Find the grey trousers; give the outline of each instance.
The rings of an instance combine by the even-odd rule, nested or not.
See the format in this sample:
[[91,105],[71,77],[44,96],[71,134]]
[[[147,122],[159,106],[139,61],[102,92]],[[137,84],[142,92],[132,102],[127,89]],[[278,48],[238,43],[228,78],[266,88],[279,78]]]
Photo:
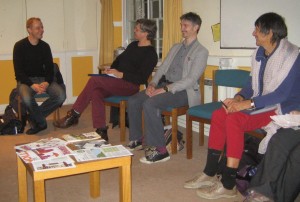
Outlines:
[[[66,98],[66,91],[64,85],[60,85],[54,81],[48,86],[46,93],[49,95],[49,98],[39,106],[34,97],[36,93],[32,88],[25,84],[18,83],[17,85],[18,91],[26,107],[26,109],[29,114],[30,119],[36,124],[40,126],[44,126],[47,124],[46,121],[46,117],[62,105]],[[35,83],[40,83],[44,81],[44,79],[40,77],[36,77],[34,78],[29,78]]]
[[130,97],[128,101],[128,107],[129,129],[129,140],[132,141],[137,140],[142,138],[143,131],[142,130],[142,112],[144,112],[144,120],[145,144],[148,146],[162,147],[166,146],[164,136],[164,127],[162,121],[161,114],[162,110],[163,110],[170,106],[174,107],[178,107],[188,105],[188,100],[186,90],[173,94],[169,92],[160,94],[153,97],[149,97],[149,96],[145,94],[145,91],[140,92]]
[[259,165],[256,175],[252,179],[250,184],[250,188],[264,195],[273,199],[277,202],[291,202],[295,200],[300,191],[300,130],[286,129],[280,129],[271,139],[268,145],[267,151],[263,159]]

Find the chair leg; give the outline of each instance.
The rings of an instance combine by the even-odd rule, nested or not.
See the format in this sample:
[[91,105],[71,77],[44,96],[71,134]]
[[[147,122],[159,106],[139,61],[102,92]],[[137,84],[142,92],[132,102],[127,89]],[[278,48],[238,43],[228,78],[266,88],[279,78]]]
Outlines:
[[125,121],[126,105],[126,101],[121,101],[120,104],[120,141],[123,142],[125,141],[126,130]]
[[21,103],[21,97],[19,94],[17,98],[18,102],[18,113],[17,111],[18,115],[18,119],[22,122],[22,116]]
[[199,126],[199,146],[203,146],[204,144],[204,123],[200,123]]
[[190,117],[187,113],[186,120],[186,145],[187,155],[187,159],[191,159],[192,157],[192,120],[190,120]]
[[177,152],[177,142],[178,142],[177,138],[178,122],[177,123],[178,114],[176,109],[173,109],[172,112],[172,139],[171,146],[172,154],[176,154]]

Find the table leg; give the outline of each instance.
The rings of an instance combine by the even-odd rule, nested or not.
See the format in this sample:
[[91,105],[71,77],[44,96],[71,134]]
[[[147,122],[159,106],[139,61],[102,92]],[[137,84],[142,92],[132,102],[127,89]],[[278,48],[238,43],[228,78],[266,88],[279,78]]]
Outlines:
[[44,202],[46,201],[45,192],[45,181],[43,180],[34,181],[36,180],[33,181],[34,185],[34,196],[35,202]]
[[92,198],[96,198],[100,196],[100,171],[92,171],[94,172],[90,172],[90,194]]
[[27,171],[25,166],[21,159],[18,157],[17,157],[18,175],[18,180],[19,202],[27,202],[28,198],[27,191]]
[[125,165],[127,166],[122,166],[118,169],[120,169],[120,186],[119,184],[120,189],[119,194],[120,192],[120,202],[131,202],[131,183],[131,166],[129,165]]

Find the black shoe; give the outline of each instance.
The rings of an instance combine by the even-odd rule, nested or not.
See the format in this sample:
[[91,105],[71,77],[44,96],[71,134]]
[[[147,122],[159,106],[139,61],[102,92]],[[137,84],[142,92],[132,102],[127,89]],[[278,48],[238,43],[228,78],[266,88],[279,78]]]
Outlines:
[[99,128],[95,131],[101,136],[101,138],[107,141],[108,143],[108,138],[107,131],[108,127],[107,126],[103,128]]
[[80,114],[76,113],[73,109],[69,111],[68,111],[66,116],[61,119],[54,122],[53,123],[54,126],[60,128],[67,128],[73,125],[77,125],[79,121]]
[[26,133],[28,135],[36,134],[37,133],[43,130],[47,129],[47,125],[43,126],[39,126],[33,127],[27,130]]

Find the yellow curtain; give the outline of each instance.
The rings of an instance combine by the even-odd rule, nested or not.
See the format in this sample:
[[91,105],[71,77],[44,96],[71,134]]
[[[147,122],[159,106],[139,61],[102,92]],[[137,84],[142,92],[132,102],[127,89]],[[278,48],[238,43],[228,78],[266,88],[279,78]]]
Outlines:
[[172,46],[176,43],[180,42],[182,39],[182,35],[180,29],[180,17],[182,14],[182,0],[164,0],[164,4],[163,23],[163,40],[162,55],[162,59],[164,59]]
[[113,24],[113,14],[112,1],[110,0],[100,0],[101,6],[101,20],[100,41],[100,45],[99,62],[99,66],[100,66],[104,64],[109,64],[113,62],[113,44],[114,40],[113,35],[114,35]]

